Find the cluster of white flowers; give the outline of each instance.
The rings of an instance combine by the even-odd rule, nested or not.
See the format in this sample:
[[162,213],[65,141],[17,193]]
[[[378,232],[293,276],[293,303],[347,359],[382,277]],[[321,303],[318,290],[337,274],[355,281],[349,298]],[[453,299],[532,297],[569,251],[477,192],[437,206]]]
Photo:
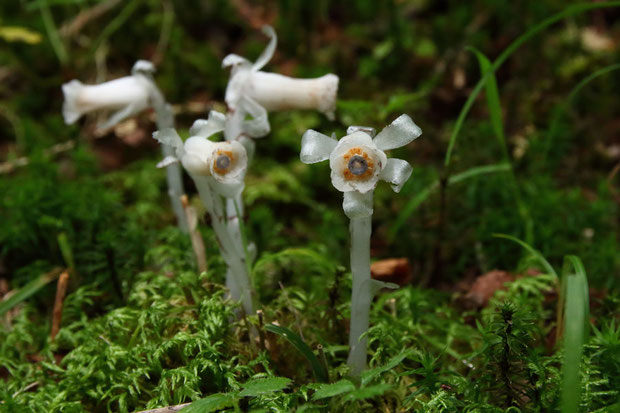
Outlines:
[[[268,25],[262,30],[271,40],[255,63],[232,53],[223,60],[223,67],[231,67],[231,75],[225,95],[228,114],[211,111],[207,119],[196,120],[190,130],[190,137],[184,142],[172,126],[171,113],[153,80],[153,65],[145,61],[137,61],[130,76],[97,85],[84,85],[76,80],[63,85],[65,100],[63,114],[67,123],[74,123],[85,113],[99,109],[117,110],[102,127],[108,127],[149,107],[153,107],[170,122],[160,123],[154,137],[166,148],[165,157],[157,166],[165,168],[180,162],[195,181],[200,196],[212,217],[212,221],[224,258],[228,265],[227,282],[233,298],[241,300],[246,314],[253,314],[253,296],[244,253],[238,221],[243,210],[240,196],[253,147],[253,139],[269,134],[268,111],[292,109],[316,109],[333,120],[339,79],[331,73],[315,79],[297,79],[260,70],[272,59],[277,43],[275,31]],[[313,130],[303,133],[300,157],[305,164],[329,160],[332,185],[344,194],[343,207],[345,213],[351,220],[351,269],[353,276],[349,364],[354,374],[359,374],[366,366],[366,340],[364,336],[369,324],[369,310],[374,292],[380,283],[373,283],[370,276],[370,251],[371,217],[373,210],[373,192],[379,180],[388,181],[395,192],[399,192],[412,173],[412,166],[404,160],[386,157],[386,151],[407,145],[423,133],[408,115],[403,114],[377,134],[371,127],[352,126],[347,129],[347,135],[338,140]],[[217,141],[212,138],[222,131],[226,140]],[[226,198],[226,208],[220,197]]]

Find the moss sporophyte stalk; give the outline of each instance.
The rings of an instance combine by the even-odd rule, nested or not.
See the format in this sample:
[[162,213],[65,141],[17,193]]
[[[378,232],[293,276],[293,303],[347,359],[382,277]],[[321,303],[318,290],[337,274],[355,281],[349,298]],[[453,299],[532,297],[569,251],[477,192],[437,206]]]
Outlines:
[[407,161],[387,157],[384,151],[404,146],[420,136],[422,131],[408,115],[403,114],[376,135],[373,128],[354,126],[349,127],[346,136],[338,140],[313,130],[306,131],[303,136],[300,158],[304,163],[315,163],[329,159],[332,185],[344,194],[343,209],[350,221],[350,240],[351,244],[350,263],[353,278],[348,364],[353,376],[359,376],[366,366],[367,348],[367,339],[364,335],[369,327],[369,313],[374,294],[382,287],[394,288],[396,285],[373,280],[370,275],[370,251],[371,219],[373,211],[373,191],[380,179],[391,183],[394,191],[398,193],[412,173],[412,168]]

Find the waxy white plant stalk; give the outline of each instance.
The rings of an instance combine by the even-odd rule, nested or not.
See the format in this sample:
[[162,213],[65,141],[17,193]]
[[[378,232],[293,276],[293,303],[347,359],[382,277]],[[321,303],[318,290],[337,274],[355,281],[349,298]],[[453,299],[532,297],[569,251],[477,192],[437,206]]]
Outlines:
[[[265,72],[261,70],[271,59],[276,49],[277,37],[272,26],[264,26],[263,31],[270,39],[266,48],[254,63],[236,54],[230,54],[224,58],[222,66],[231,68],[231,76],[226,90],[225,99],[228,109],[224,134],[226,140],[239,140],[244,144],[250,158],[254,150],[254,143],[252,139],[262,137],[269,133],[268,111],[277,111],[293,109],[306,109],[317,110],[323,113],[331,120],[334,116],[339,79],[335,74],[328,74],[316,79],[298,79],[274,73]],[[239,222],[243,214],[243,203],[240,195],[227,201],[227,216],[233,237],[241,238]],[[233,279],[227,275],[227,285],[234,299],[237,289]],[[249,114],[252,119],[246,119]]]
[[301,160],[305,163],[315,163],[329,159],[332,185],[344,193],[343,210],[350,219],[350,229],[351,245],[350,262],[353,280],[352,291],[349,345],[350,351],[347,362],[353,376],[359,376],[366,367],[367,351],[367,338],[363,335],[368,331],[370,307],[374,296],[381,287],[394,288],[398,285],[384,283],[371,279],[370,266],[370,248],[371,222],[373,210],[373,191],[380,179],[391,183],[394,191],[398,193],[411,174],[412,169],[409,163],[401,159],[387,158],[384,151],[397,148],[406,145],[421,135],[422,131],[411,119],[408,115],[403,114],[375,136],[375,132],[373,128],[352,126],[348,128],[346,136],[338,140],[313,130],[306,131],[302,138]]
[[208,120],[197,120],[190,129],[190,137],[184,142],[173,128],[159,130],[152,136],[161,143],[174,148],[175,156],[167,156],[158,166],[163,167],[180,161],[194,181],[198,190],[200,198],[210,214],[213,227],[220,246],[220,251],[228,267],[228,276],[236,294],[233,299],[240,300],[246,315],[254,314],[253,295],[246,260],[246,255],[241,238],[232,233],[227,223],[224,200],[234,199],[242,192],[248,163],[247,151],[242,144],[237,141],[214,142],[207,138],[224,130],[226,119],[223,113],[211,111]]
[[[162,94],[154,82],[153,75],[155,69],[151,61],[139,60],[134,65],[131,76],[121,78],[95,85],[85,85],[78,80],[73,80],[62,85],[64,97],[63,110],[64,121],[68,124],[73,124],[86,113],[102,110],[116,110],[106,122],[98,127],[100,130],[109,128],[129,117],[133,116],[148,108],[154,108],[156,115],[157,129],[174,128],[174,118],[171,107],[166,102]],[[179,226],[185,233],[189,229],[180,198],[184,193],[181,171],[178,165],[172,164],[166,167],[168,191],[176,218]],[[173,155],[174,149],[167,145],[162,145],[163,157]]]

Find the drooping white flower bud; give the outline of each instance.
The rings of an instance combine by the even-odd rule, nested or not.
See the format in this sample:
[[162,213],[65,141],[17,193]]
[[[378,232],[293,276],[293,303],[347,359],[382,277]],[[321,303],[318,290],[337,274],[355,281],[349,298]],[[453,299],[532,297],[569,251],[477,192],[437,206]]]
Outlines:
[[117,110],[101,128],[110,127],[124,119],[140,112],[151,106],[153,98],[158,98],[160,94],[150,77],[154,69],[152,63],[141,60],[135,64],[131,75],[99,84],[93,85],[86,85],[78,80],[73,80],[62,85],[64,100],[62,111],[64,119],[67,124],[73,124],[86,113],[99,110]]
[[339,78],[333,74],[329,74],[313,79],[299,79],[277,74],[260,71],[271,58],[275,50],[277,39],[275,32],[270,26],[265,26],[262,31],[270,37],[270,43],[253,65],[247,59],[233,54],[226,57],[223,62],[224,67],[232,67],[230,80],[226,92],[225,100],[231,111],[242,110],[244,103],[243,98],[249,99],[264,107],[268,111],[275,111],[293,109],[310,109],[317,110],[325,114],[328,118],[333,119],[335,110]]
[[317,110],[325,114],[328,118],[333,120],[336,107],[336,101],[339,79],[335,74],[329,74],[313,79],[299,79],[273,73],[257,72],[252,74],[245,86],[245,93],[261,105],[268,111],[277,111],[293,109],[304,109]]

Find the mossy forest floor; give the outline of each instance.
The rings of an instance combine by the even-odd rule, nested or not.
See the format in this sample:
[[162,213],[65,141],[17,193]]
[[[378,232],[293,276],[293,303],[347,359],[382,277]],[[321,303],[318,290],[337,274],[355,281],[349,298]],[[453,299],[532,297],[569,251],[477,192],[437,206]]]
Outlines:
[[[580,412],[620,412],[620,132],[619,7],[551,0],[519,2],[405,1],[291,2],[128,0],[2,1],[0,13],[0,307],[0,412],[132,412],[201,400],[192,411],[313,412],[547,412],[566,410],[571,396],[577,397]],[[221,110],[228,74],[220,62],[229,52],[256,59],[266,41],[259,28],[272,23],[280,38],[276,53],[267,70],[306,78],[333,72],[341,76],[337,117],[332,123],[318,113],[295,111],[270,114],[272,133],[257,142],[256,155],[245,182],[246,232],[258,249],[251,271],[263,315],[238,319],[239,306],[225,299],[225,265],[190,178],[184,177],[192,205],[198,208],[209,270],[199,274],[189,238],[176,228],[166,193],[151,113],[145,113],[102,135],[95,134],[96,115],[70,127],[63,125],[61,84],[75,78],[91,83],[126,75],[139,57],[155,61],[157,82],[177,113],[176,126],[186,138],[190,124],[213,108]],[[332,188],[327,165],[303,165],[299,160],[301,134],[310,128],[341,136],[350,124],[384,127],[401,113],[408,113],[424,131],[418,140],[391,155],[411,162],[415,172],[399,195],[382,185],[376,189],[372,245],[372,260],[407,259],[395,267],[383,262],[383,274],[402,288],[381,293],[372,306],[368,371],[358,380],[348,378],[346,365],[350,292],[348,222],[341,209],[341,193]],[[326,384],[293,341],[267,330],[269,323],[288,328],[306,344],[329,373]],[[54,340],[50,336],[58,273],[70,269],[60,328]],[[503,64],[482,88],[462,123],[459,114],[481,79],[484,57]],[[588,294],[575,294],[570,280],[587,274]],[[563,9],[566,13],[545,27],[536,25]],[[578,368],[575,380],[565,380],[567,364]],[[8,308],[10,296],[33,292]],[[515,49],[513,42],[525,33],[533,34]],[[587,308],[585,324],[572,316]],[[255,341],[248,337],[252,328],[262,332]]]

